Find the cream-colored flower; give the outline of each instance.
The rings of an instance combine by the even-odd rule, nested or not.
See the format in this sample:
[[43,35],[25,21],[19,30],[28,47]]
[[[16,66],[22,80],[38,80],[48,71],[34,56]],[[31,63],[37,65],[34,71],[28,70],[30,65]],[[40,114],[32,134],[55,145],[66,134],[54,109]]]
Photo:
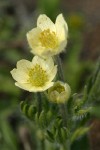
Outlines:
[[27,38],[30,48],[31,46],[32,51],[31,51],[32,53],[41,57],[46,58],[49,56],[52,56],[58,54],[63,51],[66,46],[67,42],[68,32],[68,28],[67,23],[66,23],[62,14],[60,14],[57,16],[55,24],[44,14],[43,14],[39,16],[37,20],[37,27],[32,29],[32,30],[27,33]]
[[37,56],[35,56],[32,61],[32,62],[29,61],[24,59],[17,62],[17,68],[15,68],[11,71],[12,77],[18,82],[15,82],[15,85],[23,89],[31,92],[35,92],[44,91],[48,89],[49,87],[53,86],[54,82],[51,81],[54,79],[54,78],[57,72],[57,66],[54,66],[54,63],[52,58],[50,57],[49,59],[45,60]]
[[52,87],[48,89],[48,97],[50,101],[57,103],[65,103],[69,98],[71,93],[71,89],[69,85],[66,83],[60,82],[62,81],[57,81],[57,83],[56,81]]

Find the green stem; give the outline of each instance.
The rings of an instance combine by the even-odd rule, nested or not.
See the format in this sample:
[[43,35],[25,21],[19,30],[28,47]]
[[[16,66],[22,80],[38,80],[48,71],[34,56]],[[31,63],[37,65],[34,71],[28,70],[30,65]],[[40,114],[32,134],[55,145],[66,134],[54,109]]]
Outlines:
[[62,115],[64,126],[67,126],[67,113],[66,109],[67,109],[65,104],[60,104],[60,111]]
[[61,59],[59,55],[56,56],[56,61],[58,65],[58,76],[59,80],[64,81],[64,78],[62,65]]
[[36,95],[37,93],[37,99],[38,109],[39,115],[42,109],[42,102],[41,93],[37,92]]
[[68,139],[66,143],[65,141],[61,147],[61,150],[70,150],[70,145]]
[[42,140],[41,141],[41,150],[45,150],[45,143],[44,139]]
[[[64,77],[63,72],[62,64],[59,54],[57,57],[56,55],[56,60],[58,67],[58,76],[59,80],[64,81]],[[60,105],[60,109],[62,116],[65,127],[67,124],[67,113],[66,109],[67,109],[65,104],[61,104],[63,105]]]

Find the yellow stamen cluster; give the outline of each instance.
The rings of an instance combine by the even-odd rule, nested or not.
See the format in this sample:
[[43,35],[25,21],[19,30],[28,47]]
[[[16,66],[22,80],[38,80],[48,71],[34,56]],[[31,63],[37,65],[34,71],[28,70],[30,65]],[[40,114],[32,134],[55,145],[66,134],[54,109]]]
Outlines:
[[48,48],[52,48],[53,49],[57,47],[58,45],[58,40],[56,35],[55,32],[50,32],[50,29],[49,29],[42,31],[40,34],[39,39],[43,47]]
[[44,86],[45,84],[48,80],[48,76],[45,70],[42,69],[40,65],[37,64],[33,67],[35,68],[32,68],[29,72],[29,78],[28,82],[32,84],[33,86],[40,87]]
[[58,84],[54,86],[52,90],[54,91],[58,91],[56,92],[60,93],[62,92],[65,91],[65,88],[58,83]]

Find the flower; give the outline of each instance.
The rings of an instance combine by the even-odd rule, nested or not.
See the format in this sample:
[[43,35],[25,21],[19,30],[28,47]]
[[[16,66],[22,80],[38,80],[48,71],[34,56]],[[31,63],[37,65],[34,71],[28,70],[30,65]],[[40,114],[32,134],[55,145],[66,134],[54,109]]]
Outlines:
[[67,42],[68,32],[68,28],[67,23],[66,23],[62,14],[60,14],[57,16],[55,24],[44,14],[43,14],[39,16],[37,20],[37,27],[32,29],[32,30],[27,33],[27,38],[29,45],[30,46],[32,50],[31,51],[32,53],[41,57],[46,58],[50,56],[52,56],[58,54],[63,51],[66,46]]
[[56,81],[52,87],[48,89],[48,97],[51,102],[59,103],[63,103],[67,101],[69,98],[71,93],[71,89],[69,85],[66,83],[60,82],[62,81],[57,81],[57,83]]
[[15,85],[21,88],[30,92],[38,92],[47,90],[49,87],[53,86],[54,82],[51,81],[54,79],[54,78],[57,72],[57,66],[54,66],[54,63],[52,58],[50,57],[49,59],[45,60],[37,56],[34,56],[33,60],[31,61],[33,62],[31,62],[27,60],[23,59],[17,62],[17,68],[15,68],[11,71],[12,77],[18,82],[15,82]]

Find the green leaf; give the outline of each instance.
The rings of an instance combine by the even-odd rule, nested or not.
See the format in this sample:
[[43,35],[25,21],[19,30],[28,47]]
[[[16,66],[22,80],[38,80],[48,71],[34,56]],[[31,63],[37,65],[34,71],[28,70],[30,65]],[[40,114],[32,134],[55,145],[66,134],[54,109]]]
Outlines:
[[54,135],[48,130],[47,129],[46,137],[50,142],[54,142]]
[[81,127],[79,128],[72,134],[71,138],[71,142],[72,142],[81,136],[82,136],[88,132],[90,128],[91,127]]
[[87,107],[89,108],[81,109],[75,113],[74,117],[73,115],[73,120],[82,120],[82,119],[87,117],[87,115],[91,112],[92,108],[93,107]]
[[8,122],[3,119],[3,120],[0,121],[0,127],[2,128],[2,132],[3,138],[5,142],[6,145],[7,143],[8,149],[17,150],[17,140],[14,133],[11,128]]
[[53,114],[51,110],[50,109],[47,113],[46,117],[47,119],[47,123],[50,124],[53,118],[52,119],[53,115]]
[[67,128],[63,127],[62,129],[61,127],[61,133],[62,141],[64,141],[68,138],[69,134],[69,130]]
[[33,118],[34,118],[34,116],[37,110],[35,106],[34,105],[30,105],[28,111],[28,117]]
[[56,128],[60,128],[62,125],[63,121],[61,117],[62,116],[58,116],[55,121],[54,124],[54,125]]
[[36,106],[27,104],[27,103],[23,101],[22,100],[20,104],[21,110],[29,119],[33,119],[34,121],[36,110],[37,112]]
[[43,109],[39,116],[39,124],[41,128],[45,128],[47,124],[46,113]]

